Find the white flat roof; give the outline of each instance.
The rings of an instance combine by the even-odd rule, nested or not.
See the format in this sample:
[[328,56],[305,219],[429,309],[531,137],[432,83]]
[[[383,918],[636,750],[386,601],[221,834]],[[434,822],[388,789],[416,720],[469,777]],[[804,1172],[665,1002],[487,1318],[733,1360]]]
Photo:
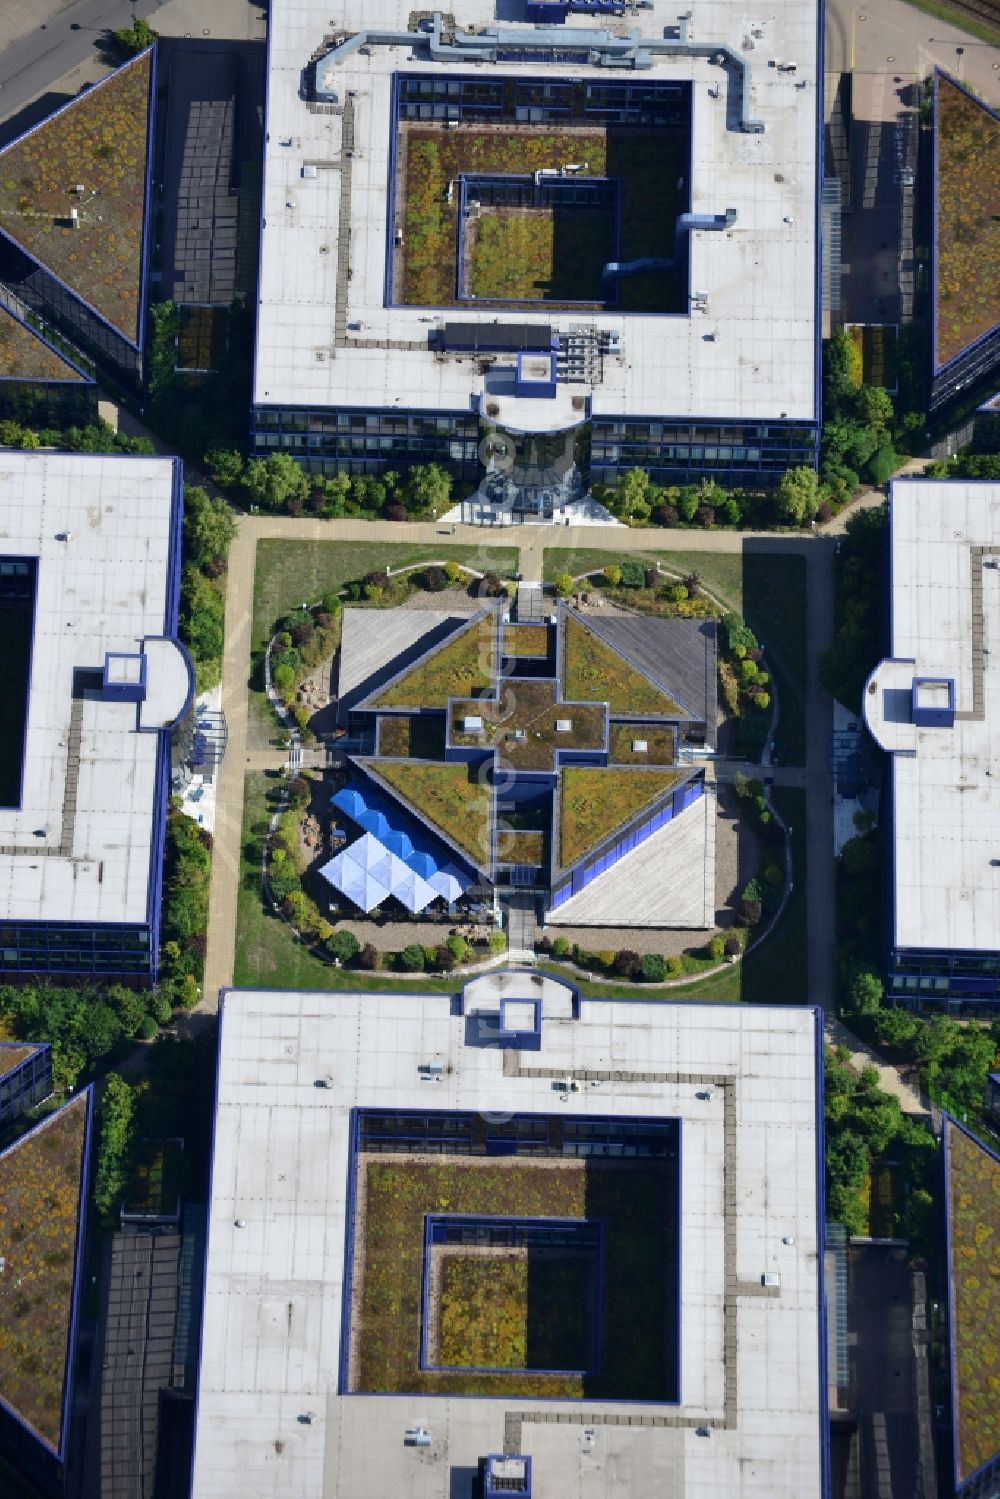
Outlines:
[[[311,0],[271,0],[267,126],[254,401],[261,405],[465,411],[504,375],[480,373],[475,356],[439,358],[424,346],[436,315],[418,307],[384,307],[392,76],[440,71],[442,77],[578,77],[599,82],[693,81],[691,211],[715,215],[736,208],[737,222],[731,231],[691,233],[689,292],[706,294],[708,311],[669,317],[524,307],[475,313],[471,304],[447,312],[448,319],[550,323],[557,332],[579,323],[622,334],[622,356],[606,358],[600,383],[560,385],[556,402],[499,395],[497,421],[526,430],[565,427],[583,419],[569,398],[591,395],[593,415],[685,416],[732,420],[815,418],[816,292],[817,4],[782,0],[751,14],[741,0],[699,0],[688,29],[689,40],[729,45],[752,69],[751,116],[764,123],[761,135],[726,128],[728,93],[725,73],[706,58],[654,56],[651,68],[635,71],[582,64],[506,63],[477,71],[473,64],[434,63],[403,48],[373,45],[366,56],[356,51],[333,70],[341,103],[352,93],[354,145],[350,166],[349,240],[339,239],[344,118],[339,110],[310,108],[302,95],[303,69],[332,38],[371,28],[405,31],[414,12],[409,0],[333,0],[321,9]],[[574,29],[606,28],[662,39],[667,17],[660,8],[628,13],[622,20],[571,15],[560,31],[570,45]],[[442,8],[465,30],[496,25],[495,0],[457,0]],[[339,346],[334,327],[340,257],[350,255]]]
[[[453,1498],[456,1469],[474,1470],[480,1456],[511,1451],[508,1422],[521,1426],[519,1451],[534,1457],[534,1499],[624,1499],[647,1492],[773,1499],[817,1499],[822,1492],[819,1268],[823,1246],[817,1243],[817,1031],[814,1011],[787,1007],[586,1001],[575,1021],[538,974],[503,980],[492,974],[466,1008],[483,1011],[525,990],[543,1001],[542,1051],[515,1053],[465,1043],[466,1021],[447,995],[229,992],[223,1005],[192,1499],[330,1499]],[[681,1122],[681,1405],[338,1393],[350,1115],[354,1107],[677,1117]],[[404,1446],[404,1429],[420,1425],[433,1435],[429,1450]],[[762,1276],[780,1273],[780,1290],[763,1292]],[[561,1098],[559,1083],[576,1076],[580,1090]],[[597,1432],[592,1452],[582,1444],[585,1424]],[[421,1080],[425,1064],[434,1065],[437,1081]]]
[[[162,458],[28,453],[0,451],[0,559],[35,558],[37,574],[21,805],[0,810],[0,920],[141,924],[146,922],[161,733],[183,711],[191,685],[186,661],[174,642],[161,639],[173,624],[172,567],[179,460]],[[97,686],[74,699],[74,673],[80,668],[102,674],[107,653],[133,659],[109,663],[116,687],[135,691],[145,656],[145,696],[142,702],[107,699]]]
[[[896,479],[891,492],[891,615],[890,656],[873,674],[864,697],[865,720],[878,743],[893,754],[894,942],[904,948],[975,951],[1000,949],[1000,847],[1000,790],[993,782],[1000,715],[1000,569],[991,564],[1000,559],[1000,483]],[[954,681],[956,717],[953,727],[918,727],[912,723],[910,705],[913,682],[916,677]]]

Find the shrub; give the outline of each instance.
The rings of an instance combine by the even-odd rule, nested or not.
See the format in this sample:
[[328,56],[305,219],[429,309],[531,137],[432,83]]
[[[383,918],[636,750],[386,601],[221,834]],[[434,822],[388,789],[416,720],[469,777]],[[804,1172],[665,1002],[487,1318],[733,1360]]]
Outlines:
[[308,804],[311,798],[311,783],[302,775],[293,778],[288,787],[289,803],[292,808],[301,810]]
[[166,1025],[171,1021],[173,1009],[170,994],[161,988],[154,991],[151,997],[151,1012],[159,1025]]
[[622,582],[622,568],[616,564],[610,564],[604,568],[603,575],[604,581],[607,586],[611,588],[616,588],[620,586]]
[[645,587],[650,590],[656,587],[658,580],[658,572],[655,566],[646,568],[645,577]]
[[344,964],[353,960],[358,954],[360,945],[353,933],[343,927],[334,931],[325,944],[329,955]]
[[762,904],[760,900],[749,900],[745,896],[740,900],[739,911],[739,919],[747,926],[753,926],[760,922],[762,912]]
[[429,969],[434,968],[438,959],[436,958],[437,950],[434,945],[425,945],[423,949],[424,955],[424,966]]
[[719,961],[723,958],[725,951],[725,943],[722,937],[717,935],[710,940],[707,946],[709,957],[715,961]]
[[641,589],[645,586],[646,570],[644,563],[636,559],[626,558],[620,563],[621,582],[624,587]]
[[324,594],[321,603],[321,607],[322,611],[334,617],[339,615],[342,609],[342,602],[338,593],[332,591]]
[[765,869],[763,873],[763,878],[768,884],[777,889],[783,885],[784,879],[783,873],[780,867],[775,864],[769,864]]
[[433,565],[423,571],[423,585],[428,591],[435,592],[443,591],[447,587],[448,581],[444,568]]
[[666,960],[661,954],[649,953],[642,956],[641,971],[643,979],[649,982],[662,982],[667,976],[667,965]]
[[479,592],[486,597],[498,597],[505,592],[504,585],[498,574],[493,571],[486,571],[480,581]]
[[462,576],[462,569],[455,561],[447,561],[444,567],[444,572],[448,583],[453,585],[459,582]]
[[683,961],[681,957],[677,955],[670,955],[666,961],[666,968],[668,976],[672,978],[680,976],[683,972]]
[[407,512],[405,506],[397,502],[390,502],[385,505],[383,514],[386,520],[393,522],[401,522],[407,520]]
[[694,518],[698,525],[704,528],[708,528],[713,525],[715,518],[715,511],[713,507],[705,505],[700,505],[696,510]]
[[455,966],[456,960],[450,948],[446,945],[442,945],[434,948],[434,967],[443,972],[450,972]]
[[573,591],[573,576],[567,573],[561,573],[554,579],[554,585],[559,596],[566,599]]
[[615,970],[621,977],[632,978],[638,975],[641,970],[642,962],[640,954],[628,949],[622,949],[617,953],[615,961]]
[[665,591],[667,600],[672,603],[677,604],[681,603],[687,600],[688,596],[688,591],[683,583],[677,583],[668,587]]
[[506,951],[508,944],[507,934],[503,931],[498,929],[491,932],[488,939],[488,945],[490,953],[494,955],[498,955]]
[[742,951],[742,944],[739,937],[734,933],[725,938],[724,949],[727,956],[738,956]]
[[614,949],[602,949],[593,954],[593,958],[596,965],[609,972],[615,968],[617,954]]
[[156,1018],[151,1014],[146,1014],[141,1021],[138,1033],[139,1039],[144,1040],[150,1040],[157,1034],[159,1027]]
[[666,528],[673,528],[677,526],[679,517],[677,509],[673,505],[665,504],[654,507],[652,514],[652,520],[658,526]]
[[552,943],[552,953],[554,957],[563,958],[567,956],[570,950],[570,944],[567,938],[559,936]]
[[357,961],[360,968],[370,971],[374,971],[378,969],[380,961],[380,954],[373,944],[367,942],[357,954]]
[[460,933],[454,933],[448,937],[446,945],[456,963],[461,963],[466,959],[469,950],[467,940]]
[[425,965],[424,948],[418,944],[409,944],[404,947],[399,955],[401,965],[405,971],[418,972],[423,970]]

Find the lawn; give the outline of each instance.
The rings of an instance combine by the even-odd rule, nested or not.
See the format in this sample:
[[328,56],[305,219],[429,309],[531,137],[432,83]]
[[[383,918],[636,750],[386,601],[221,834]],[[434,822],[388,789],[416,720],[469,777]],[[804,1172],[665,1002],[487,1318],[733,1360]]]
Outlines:
[[937,75],[937,171],[936,364],[940,368],[1000,321],[1000,298],[995,270],[1000,262],[1000,117],[945,77]]
[[1000,1349],[996,1335],[1000,1319],[1000,1160],[953,1123],[946,1121],[949,1168],[947,1186],[953,1314],[954,1378],[957,1394],[956,1424],[959,1477],[965,1480],[1000,1449]]
[[0,307],[0,378],[57,381],[81,381],[81,375],[55,351],[4,309]]
[[511,1257],[471,1253],[443,1256],[437,1364],[462,1368],[583,1370],[591,1365],[587,1322],[591,1298],[592,1264],[582,1256],[520,1253]]
[[[147,140],[152,54],[148,52],[116,71],[0,153],[0,226],[27,252],[41,262],[131,341],[139,341]],[[70,210],[78,212],[78,228],[70,228]],[[85,189],[81,195],[72,190],[78,183]]]
[[658,798],[684,779],[687,773],[682,770],[640,770],[567,766],[561,772],[558,797],[558,838],[559,868],[566,869]]
[[497,619],[491,610],[471,621],[373,698],[372,702],[376,707],[445,708],[450,697],[468,697],[493,689],[497,667]]
[[64,1384],[69,1345],[88,1097],[81,1094],[0,1155],[0,1241],[6,1263],[0,1281],[0,1395],[52,1448],[60,1448]]
[[[803,555],[774,550],[772,544],[746,537],[739,553],[718,553],[693,550],[628,553],[649,566],[658,565],[679,577],[697,572],[703,587],[719,599],[725,610],[743,615],[764,646],[780,697],[781,711],[777,737],[784,763],[797,765],[805,762],[805,691],[807,671],[807,565]],[[598,549],[545,549],[544,576],[548,582],[564,571],[575,577],[602,569],[615,555]],[[635,608],[641,611],[645,590],[635,590]]]
[[[686,131],[676,129],[596,128],[591,124],[573,127],[512,125],[501,131],[488,127],[447,131],[429,124],[403,125],[400,155],[405,179],[400,191],[397,222],[404,238],[403,273],[395,298],[406,305],[449,306],[456,303],[457,218],[459,195],[456,189],[448,203],[448,185],[462,174],[524,174],[586,160],[588,176],[608,176],[621,182],[621,260],[674,255],[674,222],[688,201],[686,190],[676,186],[687,160]],[[680,311],[686,291],[678,271],[627,277],[620,283],[620,307],[652,313]],[[529,261],[525,274],[511,284],[522,285],[539,275],[546,247],[512,243],[508,235],[506,248]],[[488,241],[488,263],[499,265],[502,233]],[[553,252],[558,260],[568,240],[565,233],[553,233]]]
[[610,713],[686,717],[683,709],[639,671],[631,666],[622,656],[573,615],[563,615],[562,679],[563,697],[566,702],[607,701]]
[[[566,1162],[554,1157],[541,1164],[523,1156],[502,1165],[491,1157],[420,1158],[379,1155],[359,1158],[359,1233],[354,1245],[355,1285],[361,1287],[351,1338],[357,1357],[356,1391],[504,1395],[523,1398],[547,1396],[667,1400],[674,1397],[672,1308],[677,1265],[671,1242],[670,1215],[676,1180],[674,1163],[636,1165]],[[601,1373],[585,1378],[571,1374],[439,1372],[419,1370],[425,1214],[442,1212],[526,1218],[557,1217],[603,1221],[605,1253],[602,1287],[603,1363]],[[522,1304],[498,1309],[508,1353],[528,1310]],[[470,1305],[468,1287],[462,1324],[463,1353],[468,1357],[472,1322],[482,1299]],[[559,1306],[538,1304],[537,1316],[558,1317]],[[502,1288],[515,1303],[519,1287],[512,1283]]]
[[360,759],[359,764],[375,773],[417,810],[421,818],[448,836],[478,867],[490,864],[493,809],[493,794],[488,786],[480,783],[476,768],[463,763],[385,762]]
[[993,46],[1000,46],[1000,24],[994,24],[980,16],[972,14],[959,4],[951,4],[946,0],[906,0],[907,3],[926,14],[952,25]]
[[518,568],[519,554],[516,548],[450,544],[445,537],[438,544],[266,540],[258,543],[255,574],[252,637],[255,648],[266,644],[277,621],[305,602],[313,605],[329,592],[341,589],[347,582],[360,579],[369,572],[384,571],[387,566],[394,570],[421,562],[452,560],[483,572],[492,571],[501,576],[512,576]]

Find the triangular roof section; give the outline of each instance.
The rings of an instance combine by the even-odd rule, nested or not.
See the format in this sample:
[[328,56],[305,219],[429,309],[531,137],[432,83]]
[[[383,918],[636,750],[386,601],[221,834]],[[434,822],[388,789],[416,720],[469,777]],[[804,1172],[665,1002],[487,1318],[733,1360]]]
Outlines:
[[558,793],[557,835],[554,856],[554,867],[564,870],[570,868],[640,813],[677,788],[692,773],[685,769],[650,770],[642,768],[564,766],[561,771]]
[[7,1077],[34,1054],[41,1053],[44,1049],[43,1045],[34,1043],[22,1042],[0,1042],[0,1080]]
[[1000,1324],[1000,1276],[996,1273],[1000,1257],[1000,1155],[946,1113],[944,1117],[948,1272],[955,1482],[957,1490],[982,1469],[1000,1462],[1000,1405],[995,1391],[1000,1374],[1000,1352],[996,1332]]
[[86,1199],[87,1167],[92,1090],[88,1089],[42,1121],[0,1154],[0,1238],[5,1264],[0,1280],[0,1402],[53,1454],[61,1459],[65,1445],[68,1383],[78,1296],[78,1261]]
[[154,64],[152,47],[120,67],[0,151],[0,231],[136,347],[141,347],[141,320]]
[[945,72],[935,71],[934,153],[934,369],[936,373],[1000,324],[1000,283],[995,270],[1000,263],[1000,115]]
[[423,823],[430,827],[448,846],[456,850],[464,860],[489,875],[492,863],[494,807],[492,789],[470,778],[470,766],[463,761],[442,762],[409,760],[392,762],[352,756],[353,761]]
[[444,709],[450,697],[466,698],[494,688],[497,665],[497,618],[491,609],[478,610],[452,633],[357,706],[361,708],[381,708]]
[[0,380],[14,380],[47,383],[93,383],[90,377],[36,331],[7,308],[0,305]]
[[610,715],[667,717],[678,721],[691,718],[690,712],[646,672],[626,657],[620,650],[603,639],[595,628],[572,608],[564,607],[560,615],[560,678],[563,700],[607,702]]

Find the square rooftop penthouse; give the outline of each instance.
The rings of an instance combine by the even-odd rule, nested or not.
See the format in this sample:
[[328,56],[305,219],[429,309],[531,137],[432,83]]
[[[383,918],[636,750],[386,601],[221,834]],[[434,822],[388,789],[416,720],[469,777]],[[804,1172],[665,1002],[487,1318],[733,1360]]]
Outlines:
[[170,758],[170,730],[190,701],[194,681],[189,659],[176,640],[180,570],[181,466],[175,459],[5,452],[0,473],[0,610],[4,624],[4,730],[0,755],[0,973],[78,973],[149,978],[154,963]]
[[[414,11],[404,0],[335,0],[320,13],[304,0],[274,0],[270,14],[268,112],[254,401],[261,436],[266,408],[460,414],[489,408],[498,425],[525,431],[555,430],[579,422],[588,399],[593,417],[672,417],[730,422],[815,422],[817,414],[817,243],[818,6],[781,0],[754,16],[734,0],[698,0],[686,22],[659,6],[615,18],[572,14],[548,29],[497,21],[493,0],[456,0],[443,32],[431,18],[407,37]],[[532,178],[565,170],[620,185],[621,254],[632,266],[605,296],[585,267],[577,290],[565,284],[566,263],[556,255],[549,306],[514,284],[494,285],[482,265],[487,305],[459,296],[460,284],[436,288],[439,266],[456,263],[451,231],[466,171],[479,165]],[[514,395],[516,350],[474,356],[443,350],[445,311],[460,301],[462,321],[481,328],[510,321],[562,340],[582,318],[607,351],[582,384],[559,383],[547,396]],[[659,239],[630,238],[630,130],[664,134],[639,154],[663,161],[665,181],[643,187],[646,196],[668,189]],[[412,132],[457,170],[448,182],[406,185]],[[589,229],[561,236],[575,254],[586,239],[600,266],[613,260],[602,228],[585,213]],[[634,262],[647,258],[684,282],[679,304],[650,291],[658,273]],[[484,199],[479,237],[487,219],[507,252],[524,229],[502,223]],[[445,250],[430,245],[425,268],[411,277],[416,237],[441,228]],[[677,126],[666,124],[653,97],[659,89],[685,114],[679,160]],[[431,305],[409,305],[411,292],[430,286]],[[475,136],[480,144],[463,163],[458,142]]]
[[995,784],[1000,681],[1000,483],[896,479],[891,488],[889,532],[890,630],[888,657],[874,671],[864,694],[864,716],[877,743],[891,755],[892,813],[892,897],[890,978],[893,995],[916,1002],[996,1002],[1000,983],[1000,795]]
[[[223,999],[193,1499],[296,1494],[296,1499],[380,1499],[404,1491],[415,1499],[452,1499],[485,1455],[530,1456],[534,1499],[587,1499],[597,1474],[606,1499],[656,1492],[770,1499],[814,1499],[824,1493],[825,1371],[821,1370],[820,1036],[814,1011],[786,1007],[580,1001],[566,986],[535,972],[494,973],[467,985],[462,995],[229,992]],[[355,1196],[358,1144],[395,1115],[417,1139],[437,1139],[424,1170],[484,1168],[527,1180],[539,1167],[535,1131],[539,1117],[550,1121],[546,1169],[628,1173],[645,1165],[601,1144],[672,1120],[678,1139],[677,1280],[679,1371],[675,1402],[599,1398],[590,1386],[577,1398],[530,1396],[515,1373],[510,1394],[438,1393],[417,1379],[391,1396],[358,1391],[345,1352],[344,1294],[355,1309],[365,1301],[351,1249],[365,1225]],[[537,998],[541,1018],[539,1050],[501,1046],[500,1003]],[[397,1320],[420,1332],[420,1279],[398,1290]],[[399,1172],[421,1158],[395,1149],[378,1151],[376,1168]],[[478,1152],[449,1145],[469,1118],[476,1123]],[[605,1218],[604,1278],[611,1274],[613,1221]],[[455,1195],[443,1190],[431,1213],[455,1212]],[[425,1448],[412,1444],[416,1428],[430,1438]]]

